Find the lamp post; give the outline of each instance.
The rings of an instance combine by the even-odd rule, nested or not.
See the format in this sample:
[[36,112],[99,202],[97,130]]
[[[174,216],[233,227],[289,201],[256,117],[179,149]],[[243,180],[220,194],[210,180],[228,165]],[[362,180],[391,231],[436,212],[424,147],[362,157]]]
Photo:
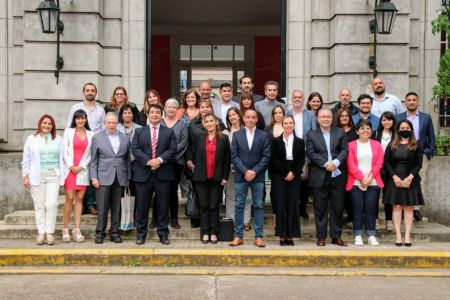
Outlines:
[[374,79],[378,74],[377,67],[377,54],[376,50],[377,46],[377,34],[388,34],[392,33],[392,31],[396,16],[398,11],[394,4],[389,1],[391,0],[380,0],[382,1],[375,0],[374,18],[369,22],[370,32],[374,34],[374,49],[373,56],[369,56],[369,66],[373,71],[373,75]]
[[59,74],[64,65],[64,61],[60,54],[60,36],[64,30],[64,25],[62,21],[60,21],[60,11],[59,0],[53,1],[55,0],[46,0],[42,1],[37,9],[39,15],[42,32],[48,34],[52,34],[57,33],[57,40],[56,42],[57,46],[56,69],[54,74],[56,78],[58,85],[59,78]]

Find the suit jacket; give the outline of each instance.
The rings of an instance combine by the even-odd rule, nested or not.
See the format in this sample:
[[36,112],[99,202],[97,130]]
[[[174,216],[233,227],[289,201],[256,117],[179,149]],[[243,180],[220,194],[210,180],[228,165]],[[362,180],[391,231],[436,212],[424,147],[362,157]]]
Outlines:
[[[216,155],[215,160],[214,181],[221,182],[223,179],[228,180],[229,175],[230,171],[230,146],[229,141],[227,135],[223,135],[220,139],[216,137]],[[202,134],[196,141],[196,151],[194,155],[194,161],[193,159],[194,166],[193,181],[207,181],[206,158],[206,134]]]
[[231,148],[231,156],[232,162],[236,170],[235,177],[235,182],[246,182],[245,178],[245,172],[248,170],[253,170],[256,174],[256,176],[252,182],[264,182],[265,178],[264,174],[270,159],[270,150],[269,135],[265,132],[256,128],[255,129],[253,141],[251,149],[249,149],[246,134],[246,129],[244,128],[233,133],[233,136]]
[[[307,145],[306,147],[308,156],[311,162],[309,165],[309,170],[308,185],[314,188],[318,188],[323,185],[325,176],[327,171],[324,166],[328,161],[328,152],[325,140],[323,136],[321,128],[320,127],[307,133]],[[338,169],[340,170],[341,174],[334,179],[334,184],[338,185],[345,186],[347,178],[346,169],[346,161],[348,153],[348,149],[347,140],[343,129],[335,127],[330,129],[330,150],[333,161],[336,158],[340,163]]]
[[[348,150],[349,152],[347,162],[348,179],[347,180],[346,190],[351,190],[354,185],[355,180],[360,180],[360,181],[364,178],[364,174],[361,171],[358,166],[359,164],[357,156],[357,140],[348,143]],[[376,179],[377,186],[384,187],[380,172],[383,166],[384,156],[383,150],[380,143],[370,138],[370,144],[372,152],[372,168],[371,172],[372,178]]]
[[274,138],[271,143],[271,156],[269,164],[269,174],[273,174],[275,173],[279,174],[283,177],[286,177],[289,172],[292,171],[294,175],[294,179],[301,175],[303,166],[305,162],[305,146],[303,140],[294,135],[292,154],[293,156],[293,160],[286,160],[286,148],[285,144],[283,140],[283,134],[281,136]]
[[[433,123],[430,115],[419,111],[419,138],[424,154],[429,158],[433,157],[435,150],[435,135]],[[407,112],[404,112],[396,115],[396,121],[398,122],[402,120],[407,120]]]
[[134,172],[133,175],[133,181],[141,183],[144,183],[148,181],[152,172],[156,173],[159,180],[164,181],[171,181],[175,179],[173,169],[173,163],[177,149],[177,144],[175,135],[173,130],[161,125],[160,124],[156,149],[156,157],[161,158],[163,161],[159,168],[155,170],[151,170],[151,167],[146,164],[151,160],[152,148],[152,144],[150,130],[151,130],[149,125],[136,129],[132,142],[131,150],[135,158],[132,167]]
[[[307,136],[307,133],[311,130],[313,130],[317,128],[316,118],[313,112],[305,109],[302,109],[303,129],[303,138],[302,136],[303,141],[305,141]],[[292,109],[291,109],[287,111],[286,115],[289,115],[294,116],[294,113]]]
[[108,186],[113,184],[116,176],[120,186],[126,186],[129,180],[131,180],[130,156],[129,139],[126,135],[119,131],[117,131],[120,141],[120,145],[117,154],[115,154],[112,146],[107,134],[106,128],[98,133],[92,138],[91,159],[89,170],[89,175],[91,180],[95,178],[99,181],[100,185]]
[[[75,128],[66,128],[64,132],[62,146],[63,157],[64,163],[61,168],[61,172],[64,179],[66,179],[70,172],[70,167],[74,165],[73,161],[74,159],[74,152],[73,143],[75,132]],[[91,160],[91,150],[92,140],[94,133],[90,131],[86,130],[86,136],[88,144],[84,153],[78,165],[82,167],[82,169],[76,176],[76,184],[80,185],[89,186],[89,164]]]

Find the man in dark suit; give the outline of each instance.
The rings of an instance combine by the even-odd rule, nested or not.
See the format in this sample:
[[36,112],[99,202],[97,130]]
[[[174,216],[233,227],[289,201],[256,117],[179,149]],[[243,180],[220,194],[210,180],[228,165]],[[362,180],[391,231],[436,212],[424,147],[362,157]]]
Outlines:
[[231,156],[232,162],[235,168],[235,185],[236,195],[235,224],[236,230],[235,237],[230,246],[238,246],[243,244],[244,207],[245,207],[248,189],[251,188],[254,215],[255,243],[256,247],[265,247],[265,243],[263,239],[264,213],[264,191],[265,171],[269,162],[270,156],[270,146],[269,137],[267,133],[256,128],[257,116],[257,112],[253,109],[249,109],[245,111],[244,119],[245,127],[233,134],[231,149]]
[[[420,141],[424,153],[422,167],[419,174],[422,179],[421,184],[423,190],[423,185],[425,180],[428,164],[435,152],[435,135],[434,128],[431,116],[418,110],[419,104],[419,96],[414,92],[409,92],[405,97],[405,104],[407,111],[396,115],[397,122],[408,119],[413,124],[413,128],[416,140]],[[418,206],[414,208],[414,219],[418,221],[422,220],[422,214],[421,214]]]
[[320,127],[307,133],[307,150],[308,156],[311,162],[309,172],[308,184],[313,190],[314,207],[318,246],[325,246],[325,240],[327,236],[328,212],[328,207],[330,207],[330,234],[332,239],[332,243],[341,246],[347,246],[347,243],[341,239],[342,229],[343,210],[345,193],[345,186],[347,178],[346,169],[346,161],[348,153],[348,145],[343,128],[331,128],[332,120],[332,112],[328,109],[321,109],[317,117]]
[[151,196],[155,192],[155,197],[157,213],[157,233],[161,243],[167,245],[171,243],[168,237],[169,231],[168,227],[169,219],[168,212],[170,183],[175,179],[172,163],[176,154],[177,146],[176,138],[173,130],[164,126],[160,126],[163,110],[161,106],[154,104],[149,107],[148,117],[150,125],[136,129],[132,142],[132,153],[135,158],[132,166],[134,171],[133,180],[136,186],[136,225],[137,237],[136,244],[140,245],[144,244],[148,231],[148,225],[149,209],[151,202]]
[[91,161],[89,167],[89,175],[96,192],[98,219],[97,223],[95,243],[102,244],[106,234],[106,229],[109,210],[111,207],[111,224],[109,234],[112,242],[117,243],[123,243],[119,234],[121,203],[121,196],[124,187],[128,185],[131,176],[130,161],[129,140],[127,136],[117,130],[118,120],[114,113],[107,113],[104,120],[105,129],[93,136],[91,150]]

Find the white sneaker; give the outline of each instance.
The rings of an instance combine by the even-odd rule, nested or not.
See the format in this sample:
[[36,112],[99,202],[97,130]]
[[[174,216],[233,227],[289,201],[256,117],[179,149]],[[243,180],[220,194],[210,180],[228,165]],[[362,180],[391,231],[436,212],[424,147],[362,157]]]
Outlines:
[[361,236],[359,235],[357,236],[355,236],[355,246],[363,246],[363,241]]
[[372,246],[379,246],[379,243],[376,237],[374,236],[370,236],[368,240],[368,244]]

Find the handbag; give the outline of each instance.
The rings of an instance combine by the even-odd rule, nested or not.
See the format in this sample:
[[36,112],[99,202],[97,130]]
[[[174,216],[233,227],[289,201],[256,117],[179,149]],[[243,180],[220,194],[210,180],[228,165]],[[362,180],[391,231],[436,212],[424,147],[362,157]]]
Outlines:
[[127,188],[125,188],[124,195],[121,199],[121,220],[120,229],[123,231],[127,231],[132,229],[135,227],[134,220],[134,219],[135,197],[131,196],[130,190],[127,186]]
[[219,229],[217,237],[219,241],[232,241],[234,237],[234,227],[233,220],[230,218],[223,218],[219,220]]
[[187,217],[196,219],[200,218],[200,208],[199,201],[197,193],[194,189],[190,196],[189,195],[188,201],[186,207],[185,213]]

